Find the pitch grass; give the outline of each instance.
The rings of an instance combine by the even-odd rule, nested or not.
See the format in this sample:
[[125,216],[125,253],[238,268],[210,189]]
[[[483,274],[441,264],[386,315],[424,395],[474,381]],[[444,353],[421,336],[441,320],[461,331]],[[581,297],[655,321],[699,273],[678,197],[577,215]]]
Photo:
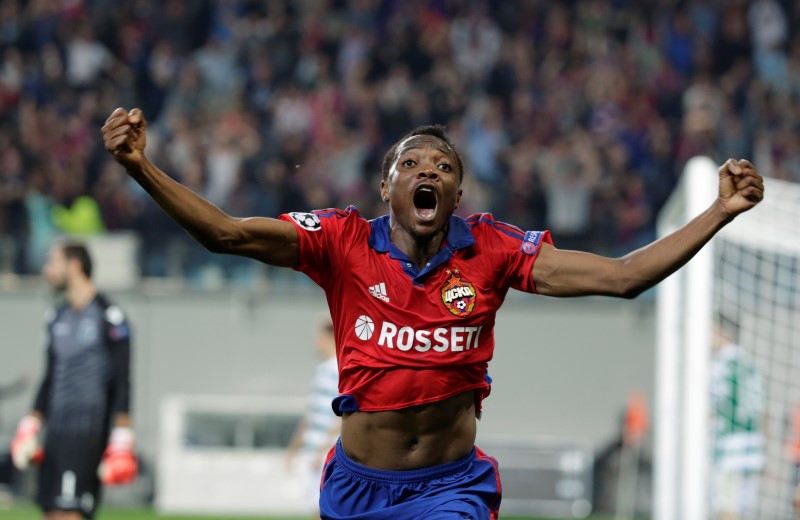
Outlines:
[[[119,509],[107,507],[100,510],[95,520],[307,520],[307,517],[253,517],[231,516],[161,516],[151,509]],[[34,506],[16,506],[9,509],[0,509],[0,520],[41,520],[41,514]],[[505,517],[501,514],[501,520],[548,520],[541,518]],[[611,520],[611,517],[594,517],[590,520]]]

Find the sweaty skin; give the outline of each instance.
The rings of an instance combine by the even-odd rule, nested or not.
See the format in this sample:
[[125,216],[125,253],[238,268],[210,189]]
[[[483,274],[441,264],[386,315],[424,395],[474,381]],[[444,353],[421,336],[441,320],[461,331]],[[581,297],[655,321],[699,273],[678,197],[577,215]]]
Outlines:
[[468,391],[436,403],[416,406],[397,411],[367,412],[357,412],[344,415],[341,434],[342,446],[348,456],[355,461],[372,468],[386,470],[410,470],[446,463],[464,456],[470,452],[475,442],[477,426],[474,405],[474,391]]

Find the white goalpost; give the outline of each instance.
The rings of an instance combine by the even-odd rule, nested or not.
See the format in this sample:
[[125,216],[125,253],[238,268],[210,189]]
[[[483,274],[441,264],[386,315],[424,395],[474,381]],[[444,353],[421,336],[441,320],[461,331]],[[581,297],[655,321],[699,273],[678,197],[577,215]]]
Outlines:
[[[792,443],[800,443],[791,419],[800,408],[800,185],[766,178],[764,202],[723,229],[690,263],[660,284],[657,291],[657,353],[656,358],[654,520],[706,520],[712,518],[712,504],[722,499],[711,485],[712,468],[720,466],[721,454],[732,467],[758,467],[755,490],[740,518],[774,520],[795,518],[791,506],[797,461],[790,455]],[[716,195],[718,165],[706,157],[695,157],[688,162],[678,186],[659,217],[659,236],[667,235],[707,208]],[[732,370],[741,370],[744,362],[728,363],[725,374],[733,381],[735,397],[725,405],[736,412],[727,424],[720,420],[719,400],[712,398],[712,332],[723,316],[736,324],[737,359],[746,359],[751,371],[731,376]],[[732,453],[741,446],[740,438],[719,440],[737,427],[747,431],[741,438],[757,440],[751,450]],[[717,361],[714,374],[721,374]]]

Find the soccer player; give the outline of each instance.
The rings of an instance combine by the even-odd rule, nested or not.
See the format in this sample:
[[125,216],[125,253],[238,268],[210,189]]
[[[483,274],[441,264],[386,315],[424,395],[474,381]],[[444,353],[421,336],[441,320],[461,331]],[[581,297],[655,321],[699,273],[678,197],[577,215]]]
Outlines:
[[293,435],[287,450],[287,466],[290,470],[299,469],[312,518],[320,519],[318,509],[320,472],[322,468],[325,455],[338,436],[341,428],[341,422],[331,408],[331,403],[338,394],[338,369],[336,359],[336,349],[333,325],[329,317],[325,317],[316,327],[315,347],[320,359],[313,374],[305,413]]
[[[43,270],[44,278],[55,291],[63,293],[65,301],[49,316],[46,329],[47,349],[46,369],[32,411],[21,420],[11,446],[12,462],[22,471],[32,462],[41,462],[38,477],[37,501],[47,520],[74,520],[93,517],[100,499],[100,485],[128,483],[136,477],[137,465],[133,452],[134,440],[129,407],[130,385],[129,381],[130,329],[125,314],[98,292],[92,280],[92,261],[85,244],[66,240],[53,246]],[[38,443],[42,428],[44,432],[43,446]]]
[[765,442],[763,430],[764,414],[766,410],[766,392],[763,379],[754,362],[738,343],[738,324],[727,317],[720,315],[715,323],[712,346],[710,402],[712,413],[712,462],[711,467],[712,501],[711,505],[714,517],[720,520],[737,520],[753,517],[757,507],[761,476],[765,462]]
[[555,297],[599,295],[633,298],[684,265],[718,231],[739,214],[755,206],[763,198],[763,180],[749,161],[729,159],[719,170],[719,194],[706,211],[676,232],[618,259],[554,248],[548,231],[524,231],[481,213],[464,219],[454,214],[462,198],[463,162],[440,126],[418,127],[389,148],[383,160],[380,192],[389,214],[367,222],[354,207],[281,215],[277,218],[234,218],[167,176],[145,157],[146,123],[141,110],[117,108],[102,127],[105,148],[172,218],[211,251],[247,256],[272,265],[290,267],[306,274],[324,290],[334,324],[339,372],[339,396],[333,401],[334,410],[343,417],[341,436],[329,454],[322,476],[320,512],[325,519],[497,518],[501,493],[496,461],[474,446],[482,402],[489,394],[491,381],[486,370],[493,353],[495,315],[510,288]]

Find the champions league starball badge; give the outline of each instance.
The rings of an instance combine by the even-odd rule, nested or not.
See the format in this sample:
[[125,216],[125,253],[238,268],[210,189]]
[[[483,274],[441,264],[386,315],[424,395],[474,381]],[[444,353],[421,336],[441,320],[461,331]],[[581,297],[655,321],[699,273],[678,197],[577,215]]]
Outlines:
[[316,214],[312,213],[297,212],[293,212],[288,214],[300,227],[308,231],[318,231],[321,227],[319,218]]

